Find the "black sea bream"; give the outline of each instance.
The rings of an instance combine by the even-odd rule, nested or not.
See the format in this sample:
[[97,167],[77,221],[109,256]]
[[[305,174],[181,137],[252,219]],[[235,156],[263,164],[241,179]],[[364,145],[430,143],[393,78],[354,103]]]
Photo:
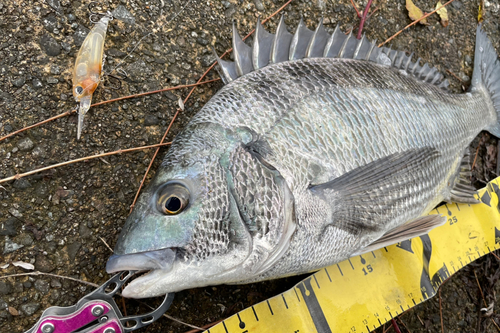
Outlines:
[[497,113],[500,109],[500,67],[496,53],[484,32],[477,28],[474,74],[470,91],[463,94],[450,94],[441,74],[427,65],[421,66],[403,52],[376,47],[375,43],[344,34],[337,28],[331,36],[321,23],[315,31],[308,30],[301,21],[295,35],[289,34],[282,18],[275,34],[270,34],[258,23],[252,48],[241,41],[237,30],[233,32],[234,62],[219,60],[220,73],[226,84],[199,112],[175,139],[153,181],[142,195],[123,228],[113,255],[107,263],[107,272],[127,270],[152,270],[123,289],[123,296],[139,298],[154,296],[189,288],[226,283],[247,283],[313,271],[355,255],[423,234],[445,222],[445,217],[425,215],[441,201],[476,202],[474,189],[468,185],[467,146],[482,129],[500,136]]

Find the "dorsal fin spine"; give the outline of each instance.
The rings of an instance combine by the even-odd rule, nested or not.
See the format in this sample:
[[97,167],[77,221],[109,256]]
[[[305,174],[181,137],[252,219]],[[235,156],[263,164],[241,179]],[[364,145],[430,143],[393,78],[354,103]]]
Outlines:
[[[242,41],[234,23],[233,26],[233,50],[234,62],[222,60],[217,56],[219,72],[224,82],[228,83],[243,75],[271,64],[305,58],[323,57],[340,58],[369,61],[403,70],[417,79],[437,86],[446,89],[450,84],[435,68],[431,68],[427,63],[420,67],[420,57],[414,64],[412,61],[413,53],[409,56],[404,52],[385,47],[378,48],[375,41],[371,42],[367,40],[365,35],[359,40],[354,39],[352,31],[346,36],[337,25],[332,35],[326,31],[322,18],[314,32],[307,28],[302,18],[293,36],[288,31],[282,14],[275,36],[266,31],[258,19],[257,23],[253,46],[251,47]],[[490,86],[496,86],[500,91],[500,84],[488,82]]]

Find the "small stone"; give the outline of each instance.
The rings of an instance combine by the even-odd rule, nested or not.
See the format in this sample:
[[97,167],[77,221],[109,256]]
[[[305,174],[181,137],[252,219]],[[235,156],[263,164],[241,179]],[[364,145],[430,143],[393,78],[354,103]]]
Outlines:
[[18,147],[14,147],[12,150],[12,153],[15,153],[20,150],[19,149]]
[[67,249],[68,253],[69,256],[71,261],[74,261],[76,257],[76,255],[81,246],[81,243],[77,242],[73,242],[75,243],[69,244]]
[[44,183],[43,181],[37,185],[35,189],[34,194],[38,197],[43,199],[47,198],[49,194],[49,190],[48,186],[45,181]]
[[18,142],[17,146],[20,150],[24,151],[28,151],[32,149],[34,147],[34,143],[33,142],[29,137],[25,137]]
[[157,125],[159,123],[159,119],[154,115],[146,115],[144,122],[145,127],[146,126],[150,126]]
[[36,303],[32,302],[34,303],[29,303],[21,305],[21,311],[25,313],[27,316],[31,316],[32,315],[40,308],[40,304],[38,303]]
[[0,310],[3,310],[8,308],[8,304],[2,299],[0,297]]
[[74,15],[70,13],[67,17],[68,17],[68,21],[71,22],[75,21],[76,19],[75,15]]
[[80,25],[78,25],[78,26],[74,34],[73,33],[73,38],[74,42],[77,47],[80,47],[88,34],[90,30]]
[[462,8],[462,3],[460,1],[456,0],[457,1],[453,1],[451,4],[454,9],[459,10]]
[[53,264],[47,257],[42,254],[38,254],[36,257],[36,260],[34,265],[36,270],[46,273],[50,272],[54,269],[54,265]]
[[20,76],[19,78],[12,80],[12,84],[16,87],[22,87],[25,83],[25,78],[24,76]]
[[260,11],[264,11],[265,9],[265,8],[261,0],[254,0],[254,2],[256,9]]
[[472,60],[470,56],[471,55],[466,54],[464,59],[466,64],[466,66],[471,66],[472,64]]
[[214,61],[216,60],[214,56],[215,55],[209,54],[208,55],[202,56],[200,60],[202,65],[202,66],[207,67],[211,66]]
[[59,67],[55,65],[54,65],[50,67],[50,73],[53,74],[57,75],[61,73],[59,72],[61,72]]
[[52,279],[50,284],[52,288],[61,288],[62,286],[61,282],[57,279]]
[[4,248],[4,254],[10,253],[16,251],[24,246],[13,242],[8,236],[6,236]]
[[61,8],[59,0],[47,0],[47,3],[50,7],[59,12],[63,9]]
[[24,289],[25,288],[27,288],[28,289],[32,287],[32,283],[29,281],[25,281],[27,282],[23,282]]
[[82,238],[87,238],[91,236],[91,231],[85,224],[81,223],[79,227],[79,233]]
[[40,291],[41,293],[46,294],[48,293],[50,289],[50,285],[47,281],[40,279],[39,279],[35,281],[34,285],[36,290]]
[[48,77],[47,79],[47,83],[52,84],[56,84],[60,81],[56,78],[52,77]]
[[13,236],[17,235],[18,231],[22,224],[19,220],[13,217],[11,217],[1,223],[0,224],[0,235],[5,236]]
[[25,178],[21,178],[14,181],[13,187],[17,189],[24,190],[30,187],[31,187],[31,183],[27,180]]
[[197,39],[197,43],[203,46],[205,46],[209,44],[209,41],[208,40],[201,37],[200,37],[198,38]]
[[32,83],[33,88],[37,89],[42,87],[43,86],[42,82],[38,79],[37,78],[33,78]]
[[61,47],[57,41],[54,38],[47,34],[44,34],[41,38],[40,43],[41,47],[45,50],[46,54],[50,56],[55,56],[59,55],[61,51]]
[[124,22],[132,25],[135,23],[135,19],[133,15],[127,10],[125,6],[121,5],[119,5],[112,13],[114,18],[118,19]]
[[12,285],[7,281],[1,281],[0,279],[0,295],[7,295],[11,293],[12,293]]

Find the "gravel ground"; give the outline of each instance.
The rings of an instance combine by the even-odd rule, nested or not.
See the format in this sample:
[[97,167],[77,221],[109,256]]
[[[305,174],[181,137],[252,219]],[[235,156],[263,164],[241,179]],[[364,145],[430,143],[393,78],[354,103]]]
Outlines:
[[[103,268],[111,252],[104,243],[114,246],[142,177],[154,152],[150,150],[112,156],[63,167],[5,184],[0,189],[0,264],[19,260],[34,264],[36,270],[100,284],[109,278]],[[178,0],[152,0],[145,2],[134,0],[109,1],[102,2],[102,10],[112,10],[117,18],[110,23],[105,45],[107,71],[120,64],[128,75],[117,90],[110,89],[118,82],[106,79],[93,96],[96,101],[183,84],[194,83],[213,61],[211,46],[220,54],[231,47],[231,22],[236,19],[242,34],[252,30],[258,16],[267,17],[286,1],[280,0],[193,0],[172,23],[166,24],[187,2]],[[14,1],[0,0],[0,136],[74,108],[75,104],[71,92],[71,72],[79,47],[90,27],[87,1],[51,0],[42,1],[22,0]],[[0,142],[0,178],[67,160],[109,151],[158,143],[175,112],[178,98],[189,92],[185,89],[112,103],[92,108],[86,117],[82,140],[76,141],[76,115],[71,115]],[[436,15],[430,18],[428,26],[415,26],[394,39],[391,47],[412,52],[447,75],[455,92],[461,92],[471,78],[478,1],[455,0],[448,8],[450,19],[448,27],[442,27]],[[0,279],[0,332],[21,332],[31,327],[47,306],[70,306],[93,289],[81,283],[45,276]],[[474,271],[487,300],[495,300],[498,261],[492,256],[487,256],[468,266],[448,280],[442,289],[442,315],[445,332],[497,332],[492,320],[498,320],[495,308],[490,318],[482,318],[478,310],[483,305]],[[178,293],[169,314],[194,325],[201,326],[229,316],[242,309],[285,290],[301,279],[296,277],[249,285],[207,287]],[[294,29],[302,15],[309,27],[315,27],[321,16],[331,32],[338,22],[344,31],[357,27],[359,22],[349,0],[321,1],[295,1],[285,9],[287,23]],[[379,8],[364,27],[369,39],[385,40],[410,22],[403,0],[379,1],[372,6]],[[441,332],[439,301],[437,297],[401,315],[401,330],[411,332]],[[496,165],[497,140],[482,132],[472,145],[473,152],[478,152],[474,176],[477,186],[493,178]],[[197,88],[174,124],[167,139],[171,140],[221,86],[220,81]],[[486,1],[485,29],[499,50],[499,1]],[[141,332],[185,332],[189,327],[163,319]],[[129,313],[148,311],[138,301],[126,300]],[[417,0],[416,4],[425,11],[430,12],[436,4],[432,1]],[[0,271],[0,276],[26,271],[12,265]],[[278,16],[266,25],[273,33],[278,22]],[[160,157],[154,164],[148,181],[160,163]],[[207,78],[218,78],[217,72],[211,71]],[[447,70],[453,72],[462,82],[448,74]],[[367,1],[355,1],[363,8]],[[140,46],[132,50],[143,36]]]

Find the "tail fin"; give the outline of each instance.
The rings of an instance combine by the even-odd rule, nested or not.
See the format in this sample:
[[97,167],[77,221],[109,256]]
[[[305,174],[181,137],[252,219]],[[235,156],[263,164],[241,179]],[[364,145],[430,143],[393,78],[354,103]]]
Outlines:
[[474,66],[471,91],[484,87],[487,91],[497,114],[497,122],[485,129],[495,136],[500,137],[500,62],[497,54],[485,32],[481,29],[481,25],[477,27]]

